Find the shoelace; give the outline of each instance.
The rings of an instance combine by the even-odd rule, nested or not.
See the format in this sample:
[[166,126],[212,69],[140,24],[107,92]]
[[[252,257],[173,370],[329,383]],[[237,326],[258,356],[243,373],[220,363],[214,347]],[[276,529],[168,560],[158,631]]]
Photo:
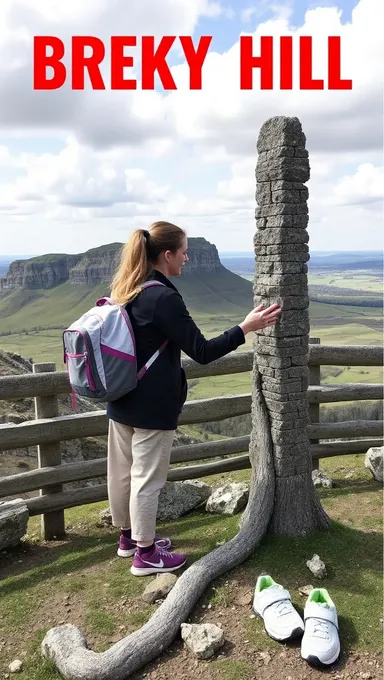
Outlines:
[[311,620],[311,629],[312,627],[311,634],[315,637],[325,639],[329,639],[329,630],[327,621],[320,619],[315,618]]
[[292,608],[291,604],[289,600],[283,600],[278,602],[274,603],[273,608],[279,617],[283,616],[292,612]]
[[157,548],[157,554],[161,557],[169,558],[173,559],[174,558],[174,554],[163,549],[159,548]]

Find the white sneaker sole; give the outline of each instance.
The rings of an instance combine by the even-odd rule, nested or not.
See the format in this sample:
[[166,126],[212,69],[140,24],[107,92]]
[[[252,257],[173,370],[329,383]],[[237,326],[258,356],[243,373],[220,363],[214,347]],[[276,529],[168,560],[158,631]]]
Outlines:
[[256,615],[264,622],[264,626],[265,630],[270,638],[278,642],[284,642],[295,639],[302,636],[304,633],[304,627],[299,625],[291,631],[290,636],[282,636],[271,628],[268,628],[265,623],[264,619],[260,612],[259,612],[255,606],[252,607]]
[[117,556],[125,558],[133,556],[135,552],[135,548],[130,550],[123,550],[119,548],[117,551]]
[[175,567],[165,568],[152,567],[144,568],[139,568],[132,566],[130,571],[133,575],[138,576],[143,576],[150,575],[156,573],[165,573],[172,572],[182,567],[186,564],[186,559],[183,563]]
[[301,653],[302,658],[311,666],[328,666],[334,664],[340,656],[340,646],[338,650],[334,656],[329,659],[325,660],[320,659],[315,653],[309,653],[305,654]]

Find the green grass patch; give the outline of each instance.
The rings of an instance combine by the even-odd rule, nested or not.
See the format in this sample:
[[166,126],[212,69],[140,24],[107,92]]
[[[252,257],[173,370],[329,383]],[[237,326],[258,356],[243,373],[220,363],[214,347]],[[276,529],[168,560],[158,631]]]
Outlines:
[[91,610],[86,613],[85,620],[85,624],[88,630],[92,633],[98,633],[104,635],[113,635],[114,632],[117,626],[117,622],[116,617],[112,616],[110,613],[100,610],[100,603],[94,603]]
[[375,292],[382,292],[382,278],[380,274],[374,275],[364,270],[361,271],[356,270],[348,272],[334,272],[327,274],[322,274],[308,273],[308,283],[315,285],[326,285],[344,288],[352,288],[357,291],[362,290],[369,290]]
[[239,661],[228,659],[218,660],[212,662],[211,666],[218,680],[249,680],[255,677],[253,667],[245,661]]

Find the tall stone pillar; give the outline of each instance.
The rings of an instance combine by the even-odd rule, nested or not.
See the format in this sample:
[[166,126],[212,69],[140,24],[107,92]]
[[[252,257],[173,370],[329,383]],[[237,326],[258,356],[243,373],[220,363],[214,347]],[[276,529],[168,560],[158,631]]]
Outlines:
[[278,533],[297,534],[327,526],[328,522],[312,483],[309,441],[306,429],[309,421],[307,392],[308,386],[309,305],[307,275],[309,255],[308,214],[308,188],[303,184],[309,180],[310,170],[306,140],[298,118],[275,117],[266,121],[261,128],[257,144],[258,158],[256,169],[256,230],[254,242],[256,259],[256,270],[254,286],[254,306],[262,303],[268,306],[276,302],[282,307],[282,314],[276,326],[259,331],[255,337],[255,368],[262,376],[262,391],[268,409],[273,446],[276,490],[272,529]]

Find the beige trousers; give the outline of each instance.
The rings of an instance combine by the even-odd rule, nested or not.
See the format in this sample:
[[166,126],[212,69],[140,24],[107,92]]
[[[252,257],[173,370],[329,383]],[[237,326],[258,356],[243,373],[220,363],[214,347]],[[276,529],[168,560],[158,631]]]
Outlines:
[[174,430],[150,430],[131,427],[109,419],[107,477],[108,483],[108,494],[113,525],[125,528],[131,528],[133,539],[142,542],[153,541],[156,530],[156,517],[160,492],[165,484],[169,468],[171,450],[175,432]]

